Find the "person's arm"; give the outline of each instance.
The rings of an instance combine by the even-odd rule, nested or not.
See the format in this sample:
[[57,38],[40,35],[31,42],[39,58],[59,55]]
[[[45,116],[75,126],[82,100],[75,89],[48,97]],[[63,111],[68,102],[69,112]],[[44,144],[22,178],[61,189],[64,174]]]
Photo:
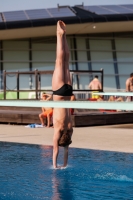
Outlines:
[[47,118],[47,127],[50,127],[50,115],[48,113]]
[[64,163],[63,167],[66,167],[67,166],[68,158],[68,146],[64,147]]
[[54,130],[56,131],[54,131],[53,144],[53,166],[56,170],[58,168],[57,164],[57,160],[59,151],[58,140],[59,142],[60,135],[59,131]]
[[52,97],[52,95],[50,94],[46,94],[47,98],[46,101],[50,100]]

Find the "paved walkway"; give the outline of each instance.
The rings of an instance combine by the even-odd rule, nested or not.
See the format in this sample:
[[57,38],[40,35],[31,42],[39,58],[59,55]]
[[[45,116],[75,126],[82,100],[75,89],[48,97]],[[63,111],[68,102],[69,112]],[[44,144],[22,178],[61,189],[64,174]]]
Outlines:
[[[73,140],[72,145],[71,143],[70,147],[84,148],[91,149],[107,150],[111,151],[128,152],[133,153],[133,124],[128,124],[126,125],[120,125],[106,126],[86,127],[78,128],[74,128],[74,132],[72,140]],[[52,145],[53,129],[54,128],[25,128],[24,126],[20,125],[5,125],[1,124],[0,127],[0,141],[12,142],[21,143],[37,144],[46,145]]]

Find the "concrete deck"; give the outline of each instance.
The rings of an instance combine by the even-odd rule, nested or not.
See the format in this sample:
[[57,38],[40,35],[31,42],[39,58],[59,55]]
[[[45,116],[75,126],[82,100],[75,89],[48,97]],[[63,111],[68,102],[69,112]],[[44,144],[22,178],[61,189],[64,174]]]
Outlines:
[[[125,124],[127,125],[122,125],[102,126],[90,127],[74,128],[74,133],[72,139],[73,143],[69,146],[71,147],[82,148],[88,149],[105,150],[123,152],[133,153],[133,124]],[[42,145],[52,145],[53,129],[54,128],[25,128],[24,126],[20,125],[5,125],[1,124],[0,127],[0,141],[10,142],[21,143],[37,144]]]

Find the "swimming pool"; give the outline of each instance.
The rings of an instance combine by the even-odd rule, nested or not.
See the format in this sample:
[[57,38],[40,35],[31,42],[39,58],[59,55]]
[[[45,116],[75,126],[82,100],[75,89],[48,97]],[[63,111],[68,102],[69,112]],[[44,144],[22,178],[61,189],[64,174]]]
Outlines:
[[[127,200],[133,199],[133,154],[104,151],[94,150],[90,150],[74,148],[70,148],[69,153],[69,164],[66,169],[58,170],[54,170],[52,167],[52,146],[46,146],[22,144],[9,143],[5,142],[0,142],[0,200],[39,200],[43,199],[54,200],[105,200],[116,200],[114,199],[123,200]],[[61,147],[60,151],[59,160],[60,165],[62,162],[63,152]]]

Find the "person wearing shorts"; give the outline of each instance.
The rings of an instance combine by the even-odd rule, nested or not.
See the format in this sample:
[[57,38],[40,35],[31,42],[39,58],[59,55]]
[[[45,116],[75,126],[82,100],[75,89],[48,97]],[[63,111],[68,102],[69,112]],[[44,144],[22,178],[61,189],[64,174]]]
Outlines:
[[[88,86],[91,91],[92,89],[92,99],[98,99],[99,97],[99,95],[96,95],[95,92],[97,93],[97,92],[102,89],[102,87],[101,83],[98,79],[98,78],[97,74],[94,79],[90,82],[89,86]],[[98,91],[96,91],[97,89]],[[93,90],[94,90],[94,91],[93,92]]]
[[[53,100],[56,101],[62,101],[69,100],[69,102],[72,95],[72,89],[70,77],[69,66],[69,51],[67,42],[66,37],[66,26],[64,22],[60,20],[57,23],[57,39],[56,56],[56,60],[55,67],[52,80]],[[71,116],[70,109],[64,108],[54,108],[53,111],[53,123],[54,127],[53,146],[53,167],[56,169],[60,168],[65,167],[67,166],[68,158],[68,146],[72,143],[71,139],[73,131],[72,126]],[[64,148],[64,162],[62,166],[58,166],[57,164],[57,160],[59,151],[59,146],[65,147]]]
[[[42,107],[42,112],[43,113],[39,114],[39,118],[41,122],[42,126],[45,126],[44,120],[46,117],[47,121],[47,127],[50,127],[51,118],[53,114],[53,109],[51,108],[46,108]],[[44,93],[42,95],[42,99],[43,101],[47,101],[51,99],[52,97],[52,95]]]

